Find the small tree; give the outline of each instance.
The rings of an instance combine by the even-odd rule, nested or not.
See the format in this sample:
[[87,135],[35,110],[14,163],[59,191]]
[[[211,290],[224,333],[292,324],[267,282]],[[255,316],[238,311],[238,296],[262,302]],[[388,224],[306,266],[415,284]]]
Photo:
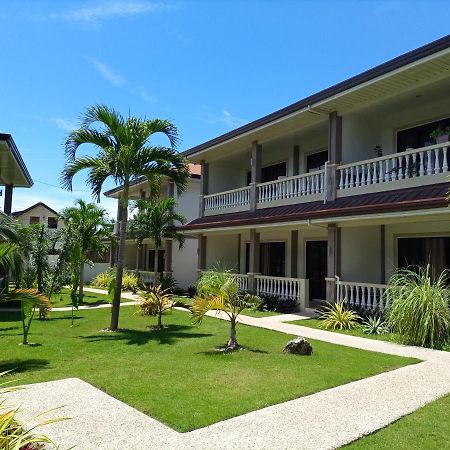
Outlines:
[[179,243],[179,249],[183,248],[185,240],[184,235],[177,230],[176,224],[182,224],[186,223],[186,217],[174,211],[176,204],[175,198],[169,197],[159,200],[137,200],[132,207],[139,209],[131,222],[130,227],[130,233],[135,239],[138,247],[142,245],[143,240],[147,238],[152,240],[155,247],[154,278],[156,284],[158,277],[158,259],[157,257],[158,251],[162,248],[163,239],[171,239]]
[[191,315],[193,323],[200,325],[206,313],[211,310],[222,311],[227,315],[230,321],[230,337],[226,345],[225,351],[232,351],[239,348],[236,335],[236,325],[239,314],[246,308],[252,305],[260,303],[259,297],[246,293],[239,292],[238,284],[236,279],[231,272],[223,271],[209,270],[202,274],[197,284],[197,295],[194,300],[191,309]]
[[72,250],[72,268],[77,271],[78,280],[76,284],[78,288],[78,295],[79,303],[83,303],[84,273],[84,265],[89,261],[88,257],[90,253],[100,253],[107,248],[105,239],[111,239],[111,226],[110,222],[107,218],[106,210],[92,203],[87,203],[80,198],[75,202],[75,206],[66,208],[62,211],[61,215],[64,221],[69,224],[71,231],[71,238],[69,244]]
[[164,290],[161,286],[162,285],[158,285],[150,288],[142,294],[141,299],[139,306],[142,314],[146,315],[157,316],[158,318],[156,329],[160,330],[164,328],[162,322],[162,315],[164,311],[171,308],[172,304],[168,290]]

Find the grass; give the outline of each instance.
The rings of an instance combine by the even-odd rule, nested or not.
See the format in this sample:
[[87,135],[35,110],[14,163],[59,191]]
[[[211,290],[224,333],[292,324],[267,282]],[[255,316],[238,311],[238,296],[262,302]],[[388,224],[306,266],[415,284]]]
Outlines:
[[49,321],[34,320],[31,330],[30,340],[40,346],[30,347],[20,345],[20,324],[12,314],[3,313],[0,322],[0,354],[4,355],[0,364],[0,371],[15,369],[14,377],[24,384],[73,377],[79,377],[130,405],[180,431],[187,431],[267,406],[296,398],[416,362],[416,360],[371,352],[311,340],[314,350],[313,356],[304,357],[282,353],[282,349],[291,336],[273,331],[238,324],[238,339],[247,349],[230,354],[217,353],[216,348],[227,341],[230,325],[224,321],[206,317],[201,327],[191,326],[188,313],[175,310],[163,316],[167,328],[161,331],[149,331],[148,324],[155,324],[156,319],[136,315],[136,308],[128,307],[121,310],[120,324],[122,331],[115,333],[102,333],[98,331],[109,324],[110,309],[80,310],[76,312],[75,326],[70,328],[70,312],[52,312]]
[[[110,303],[109,297],[105,294],[101,294],[85,291],[84,292],[83,304],[89,306],[93,306]],[[54,307],[71,306],[70,289],[62,288],[60,293],[54,293],[51,299]],[[123,301],[131,301],[126,299],[120,299]]]
[[382,450],[388,450],[392,449],[401,450],[438,450],[450,448],[450,396],[448,395],[423,407],[409,415],[402,418],[387,427],[354,442],[346,447],[351,450],[367,450],[371,449]]
[[[351,336],[370,338],[368,339],[382,340],[394,342],[396,341],[396,337],[394,334],[388,333],[381,335],[369,334],[365,334],[361,327],[357,327],[350,330],[338,330],[340,329],[332,330],[325,330],[326,331],[334,332],[342,334],[353,335]],[[311,328],[324,330],[324,328],[320,327],[324,320],[316,318],[312,318],[310,319],[305,319],[286,322],[287,323],[303,326]]]

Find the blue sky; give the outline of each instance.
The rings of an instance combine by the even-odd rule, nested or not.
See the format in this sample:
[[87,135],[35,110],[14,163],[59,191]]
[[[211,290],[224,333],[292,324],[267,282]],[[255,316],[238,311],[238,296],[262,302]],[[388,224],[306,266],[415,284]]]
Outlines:
[[[59,188],[59,175],[64,164],[63,141],[69,130],[76,127],[80,113],[89,105],[103,102],[127,114],[170,119],[180,128],[183,150],[282,107],[405,52],[443,36],[448,31],[450,12],[447,1],[263,1],[148,1],[144,0],[56,1],[3,2],[0,14],[2,67],[0,71],[0,131],[12,134],[35,182],[32,189],[15,189],[12,209],[21,209],[41,200],[58,210],[80,197],[90,199],[83,172],[76,177],[72,194]],[[110,211],[115,211],[115,201],[102,199],[102,205]]]

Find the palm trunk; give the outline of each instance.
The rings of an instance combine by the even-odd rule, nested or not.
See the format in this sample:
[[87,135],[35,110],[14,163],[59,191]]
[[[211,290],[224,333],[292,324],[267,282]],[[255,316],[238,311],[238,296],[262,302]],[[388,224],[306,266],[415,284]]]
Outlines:
[[140,261],[140,255],[141,251],[139,246],[137,246],[136,249],[136,262],[135,273],[137,277],[139,277]]
[[234,350],[240,347],[237,341],[236,334],[236,318],[231,316],[230,325],[231,323],[230,338],[227,344],[227,349],[230,350]]
[[113,301],[112,304],[112,311],[110,327],[110,331],[117,331],[118,327],[120,307],[120,303],[122,286],[122,280],[124,268],[124,262],[126,238],[127,227],[128,209],[127,203],[123,206],[119,200],[120,209],[122,207],[120,227],[119,244],[117,263],[116,283]]
[[160,308],[158,312],[158,320],[157,327],[158,329],[162,329],[163,328],[162,323],[162,308]]
[[159,280],[158,265],[159,260],[158,257],[158,249],[159,248],[155,247],[154,266],[154,285],[155,287]]
[[83,304],[84,294],[84,259],[83,259],[80,265],[79,280],[79,304]]

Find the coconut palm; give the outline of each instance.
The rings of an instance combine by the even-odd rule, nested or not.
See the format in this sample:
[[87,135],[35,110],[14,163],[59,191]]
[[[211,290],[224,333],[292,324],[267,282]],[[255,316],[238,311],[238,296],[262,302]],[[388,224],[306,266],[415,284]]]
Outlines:
[[[163,176],[174,182],[179,192],[185,191],[189,175],[188,165],[184,157],[174,150],[178,141],[178,130],[170,121],[157,119],[149,120],[131,117],[125,119],[118,111],[103,105],[94,105],[85,112],[79,129],[72,131],[68,136],[65,143],[66,157],[67,161],[61,177],[62,186],[71,191],[74,176],[85,168],[89,171],[87,181],[94,197],[98,202],[105,182],[110,179],[123,187],[119,195],[118,207],[121,219],[120,224],[116,285],[113,302],[110,329],[116,331],[118,326],[127,227],[130,184],[143,176],[148,179],[150,191],[155,191],[155,185]],[[78,148],[83,144],[92,144],[97,148],[96,156],[76,156]],[[169,139],[170,147],[156,146],[150,143],[151,136],[159,132]]]
[[157,258],[158,252],[162,247],[163,239],[170,239],[179,243],[179,250],[183,248],[185,240],[184,235],[177,230],[176,224],[182,224],[186,223],[186,217],[174,211],[176,204],[175,198],[170,197],[159,200],[137,200],[133,206],[139,210],[130,223],[130,233],[135,238],[138,249],[142,246],[143,240],[147,238],[153,241],[155,248],[155,257],[154,274],[156,282],[158,275],[158,269]]
[[222,311],[227,315],[230,321],[230,337],[225,348],[226,351],[232,351],[239,348],[236,335],[236,325],[239,314],[246,308],[252,305],[261,303],[259,297],[246,293],[239,292],[238,282],[231,272],[225,271],[209,270],[202,274],[197,284],[197,290],[198,296],[195,298],[191,307],[191,315],[193,323],[200,324],[206,313],[211,310]]
[[108,219],[106,210],[92,203],[88,203],[81,199],[75,201],[75,206],[66,208],[61,213],[62,219],[71,226],[71,231],[75,245],[73,251],[76,256],[76,262],[78,265],[78,294],[79,302],[83,303],[84,267],[90,253],[101,253],[108,247],[104,241],[111,238],[111,225]]

